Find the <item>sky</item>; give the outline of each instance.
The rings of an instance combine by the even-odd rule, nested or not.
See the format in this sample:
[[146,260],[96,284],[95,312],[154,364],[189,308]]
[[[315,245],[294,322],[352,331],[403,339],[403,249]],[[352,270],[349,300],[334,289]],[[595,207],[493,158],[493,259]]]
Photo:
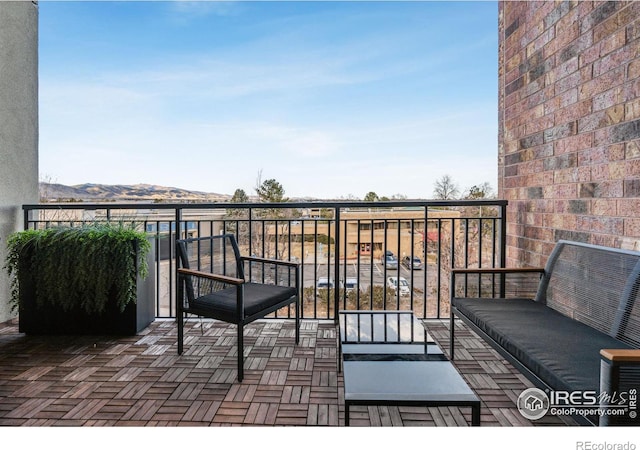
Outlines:
[[318,1],[251,2],[187,1],[39,1],[39,179],[69,185],[88,183],[119,184],[145,183],[230,195],[238,188],[253,196],[257,180],[276,179],[284,188],[286,197],[310,197],[322,199],[362,199],[370,190],[381,196],[403,195],[410,199],[432,198],[435,180],[449,174],[461,190],[486,182],[497,186],[498,86],[498,2],[416,1]]

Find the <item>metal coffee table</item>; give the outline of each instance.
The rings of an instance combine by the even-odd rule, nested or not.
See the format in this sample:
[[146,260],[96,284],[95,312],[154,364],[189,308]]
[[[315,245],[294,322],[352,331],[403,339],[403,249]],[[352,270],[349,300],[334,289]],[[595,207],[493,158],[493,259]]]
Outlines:
[[435,406],[449,406],[470,407],[472,411],[472,425],[480,426],[480,401],[455,368],[431,338],[426,329],[411,311],[360,311],[340,311],[339,316],[339,357],[344,379],[345,425],[349,425],[350,406],[356,405]]

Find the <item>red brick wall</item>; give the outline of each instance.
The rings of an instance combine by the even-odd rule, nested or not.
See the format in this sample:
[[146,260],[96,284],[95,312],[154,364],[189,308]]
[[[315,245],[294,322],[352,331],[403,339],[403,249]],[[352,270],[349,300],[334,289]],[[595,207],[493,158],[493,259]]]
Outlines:
[[544,1],[502,1],[499,5],[499,196],[509,201],[507,223],[507,266],[543,265],[557,239],[567,239],[622,248],[640,248],[640,2],[596,2],[575,0],[558,2]]

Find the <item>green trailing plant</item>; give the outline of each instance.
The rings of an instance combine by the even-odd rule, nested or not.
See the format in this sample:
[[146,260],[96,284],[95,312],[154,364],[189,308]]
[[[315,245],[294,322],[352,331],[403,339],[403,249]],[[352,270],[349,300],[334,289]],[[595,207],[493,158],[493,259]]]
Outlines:
[[131,302],[135,302],[137,273],[144,278],[149,274],[146,258],[151,246],[145,233],[137,230],[132,225],[104,223],[75,227],[60,227],[21,231],[11,234],[7,242],[7,254],[5,268],[10,278],[10,304],[12,312],[20,308],[20,281],[30,278],[38,307],[48,304],[60,307],[65,311],[79,308],[89,314],[101,314],[112,296],[121,312]]

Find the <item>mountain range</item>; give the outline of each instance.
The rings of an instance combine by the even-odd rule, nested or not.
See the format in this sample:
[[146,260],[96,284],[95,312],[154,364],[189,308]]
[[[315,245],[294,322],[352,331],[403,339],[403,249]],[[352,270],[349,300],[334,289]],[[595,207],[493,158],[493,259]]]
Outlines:
[[70,186],[54,183],[39,182],[40,196],[42,202],[73,201],[172,201],[170,200],[213,202],[226,201],[230,199],[230,195],[189,190],[178,188],[146,184],[124,185],[112,185],[88,183]]

